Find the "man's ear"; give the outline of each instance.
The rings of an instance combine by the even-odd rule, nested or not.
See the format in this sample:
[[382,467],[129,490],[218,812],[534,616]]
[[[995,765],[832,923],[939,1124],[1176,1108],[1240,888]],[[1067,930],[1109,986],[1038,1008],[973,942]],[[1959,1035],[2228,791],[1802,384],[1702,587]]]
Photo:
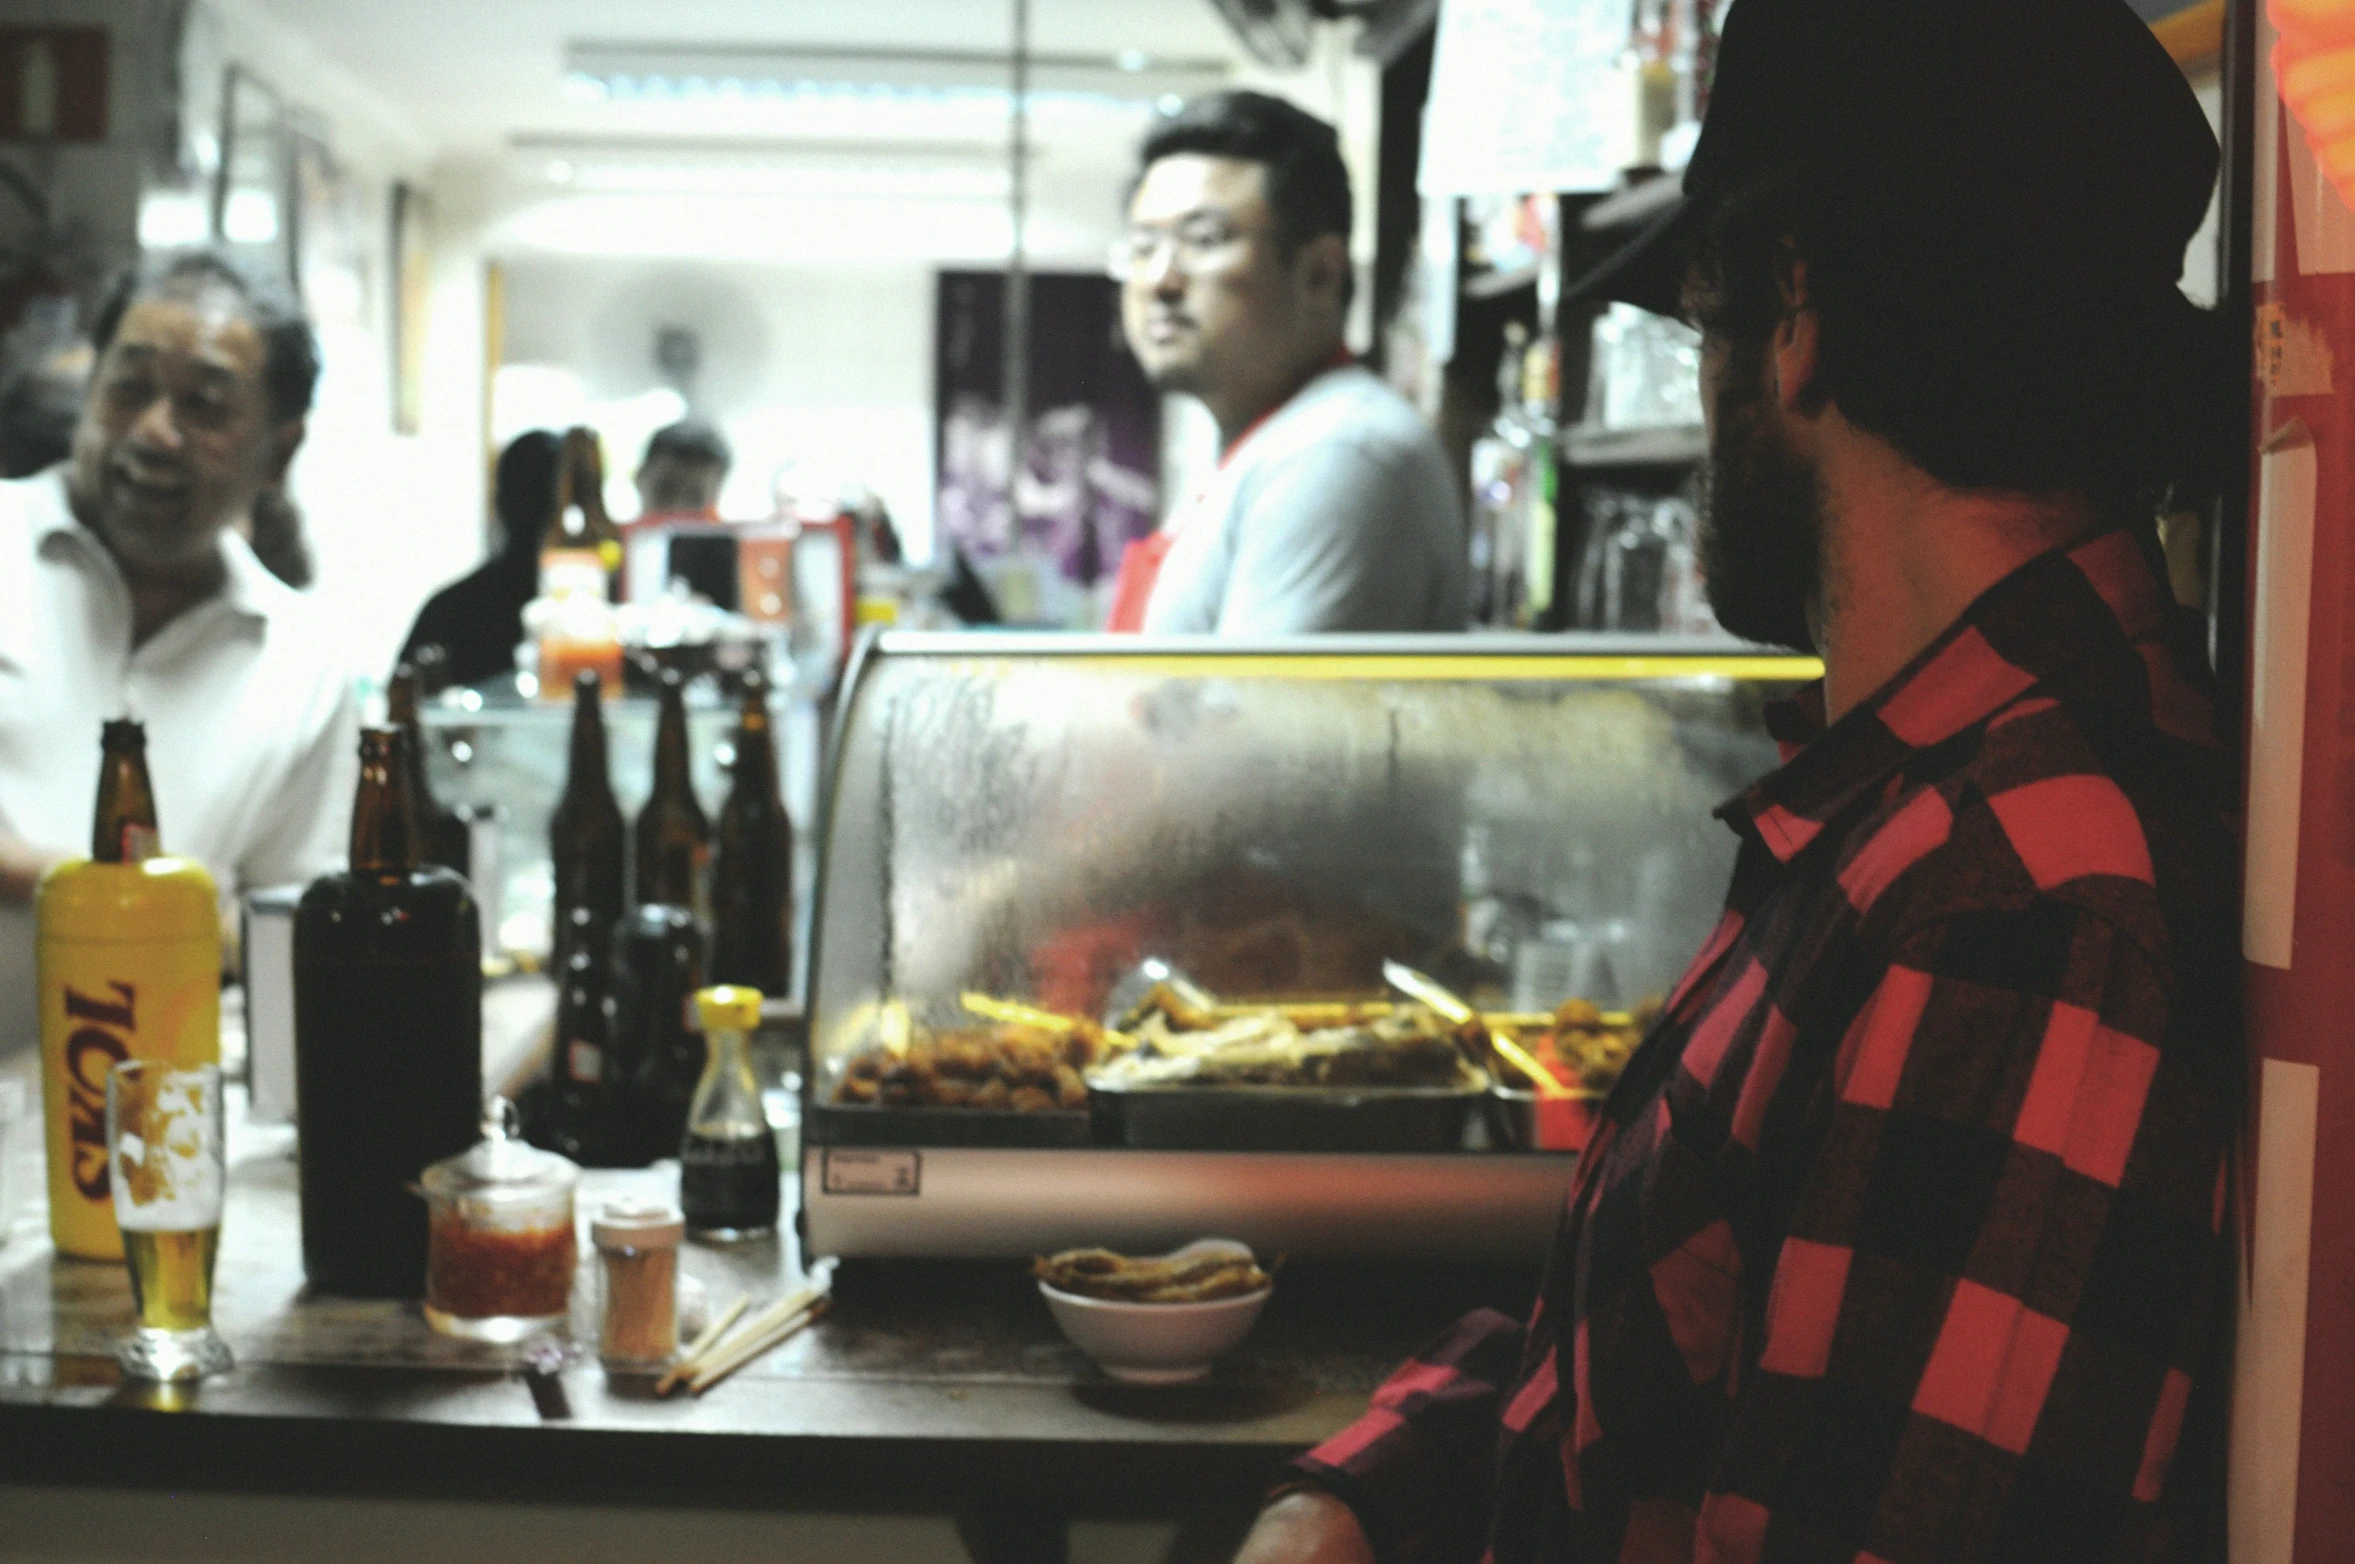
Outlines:
[[307,434],[307,422],[302,419],[295,419],[279,425],[271,431],[266,480],[273,484],[283,484],[292,460],[302,444]]
[[1782,297],[1782,315],[1770,344],[1770,380],[1780,405],[1793,411],[1812,411],[1822,399],[1818,383],[1819,319],[1809,300],[1807,260],[1791,255],[1779,269],[1778,283]]
[[1295,259],[1296,275],[1304,292],[1315,298],[1330,298],[1337,306],[1351,268],[1347,239],[1339,233],[1319,235],[1303,245]]

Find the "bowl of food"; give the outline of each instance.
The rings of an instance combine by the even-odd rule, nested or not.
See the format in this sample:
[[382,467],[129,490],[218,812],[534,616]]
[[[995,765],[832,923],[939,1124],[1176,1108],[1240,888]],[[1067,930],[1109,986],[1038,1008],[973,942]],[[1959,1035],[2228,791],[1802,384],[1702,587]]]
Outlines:
[[1033,1270],[1044,1298],[1062,1331],[1112,1378],[1143,1384],[1179,1383],[1204,1376],[1215,1359],[1236,1347],[1250,1331],[1272,1291],[1272,1279],[1257,1264],[1250,1248],[1233,1240],[1204,1239],[1159,1257],[1132,1258],[1101,1249],[1072,1250],[1035,1260]]

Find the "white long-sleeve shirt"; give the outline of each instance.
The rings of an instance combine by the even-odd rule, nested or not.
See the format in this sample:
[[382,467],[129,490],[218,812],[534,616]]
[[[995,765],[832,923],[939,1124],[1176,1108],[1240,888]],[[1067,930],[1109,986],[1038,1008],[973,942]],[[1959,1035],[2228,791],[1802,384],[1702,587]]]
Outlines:
[[[130,592],[112,555],[71,514],[60,468],[33,478],[0,484],[0,827],[37,846],[79,855],[89,852],[104,720],[129,714],[145,723],[148,764],[164,851],[198,859],[211,871],[225,901],[247,887],[306,881],[343,861],[356,778],[358,699],[334,630],[313,604],[272,577],[233,529],[220,535],[226,580],[217,595],[183,612],[135,648]],[[35,1035],[32,908],[0,903],[0,1052],[27,1044]]]

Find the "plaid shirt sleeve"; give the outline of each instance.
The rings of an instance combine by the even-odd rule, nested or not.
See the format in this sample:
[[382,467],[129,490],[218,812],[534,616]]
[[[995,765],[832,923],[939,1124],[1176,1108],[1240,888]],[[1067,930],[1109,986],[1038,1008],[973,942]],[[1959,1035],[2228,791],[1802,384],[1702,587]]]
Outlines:
[[2159,1526],[2156,1503],[2180,1430],[2219,1274],[2223,1149],[2205,1040],[2177,1036],[2164,965],[2105,917],[2047,897],[2023,907],[1953,916],[1906,937],[1837,1045],[1806,1156],[1787,1175],[1790,1209],[1746,1382],[1735,1385],[1730,1421],[1700,1514],[1697,1556],[1722,1561],[2120,1560],[2150,1556]]
[[1377,1389],[1364,1416],[1295,1462],[1293,1471],[1348,1503],[1380,1557],[1383,1561],[1477,1557],[1486,1528],[1503,1401],[1521,1363],[1524,1326],[1492,1310],[1467,1315],[1421,1350]]

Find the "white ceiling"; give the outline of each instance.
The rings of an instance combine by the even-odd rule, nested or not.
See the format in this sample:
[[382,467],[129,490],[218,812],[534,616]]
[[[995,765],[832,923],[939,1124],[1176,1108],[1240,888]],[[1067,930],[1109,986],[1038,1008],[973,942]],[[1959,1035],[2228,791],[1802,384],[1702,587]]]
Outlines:
[[[278,0],[248,0],[249,9],[300,34],[411,122],[438,153],[465,158],[498,155],[515,139],[675,136],[795,140],[1002,139],[1004,114],[964,104],[961,114],[845,112],[840,105],[598,105],[574,101],[560,87],[565,46],[573,42],[850,47],[990,51],[1010,48],[1013,0],[664,0]],[[1111,55],[1127,50],[1192,59],[1241,60],[1240,49],[1207,0],[1030,0],[1033,51]],[[1054,156],[1053,124],[1041,124],[1043,153]]]

